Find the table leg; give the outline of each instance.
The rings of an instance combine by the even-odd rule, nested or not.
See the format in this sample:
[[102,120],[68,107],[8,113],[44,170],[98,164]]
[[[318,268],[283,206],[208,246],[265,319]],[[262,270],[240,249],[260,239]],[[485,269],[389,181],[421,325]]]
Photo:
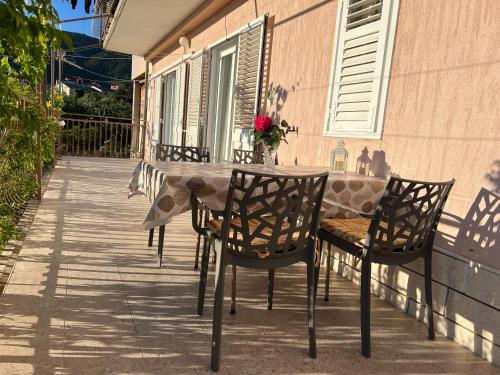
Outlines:
[[158,251],[159,265],[161,268],[162,261],[163,249],[164,241],[165,225],[163,225],[159,227],[159,232],[158,247]]

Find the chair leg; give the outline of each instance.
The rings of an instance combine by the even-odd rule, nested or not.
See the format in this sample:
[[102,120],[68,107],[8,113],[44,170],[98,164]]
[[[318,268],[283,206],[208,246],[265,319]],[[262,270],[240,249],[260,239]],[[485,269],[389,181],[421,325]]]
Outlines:
[[236,306],[236,266],[234,265],[232,265],[232,276],[231,295],[231,309],[230,313],[234,315],[236,311],[235,312]]
[[318,253],[319,258],[320,259],[316,260],[318,265],[315,270],[314,289],[315,298],[316,298],[318,285],[319,283],[319,276],[321,265],[322,258],[323,254],[323,242],[324,242],[321,238],[319,241],[319,255]]
[[218,371],[220,366],[221,339],[222,325],[222,318],[224,294],[224,288],[225,264],[219,264],[218,274],[216,276],[216,284],[214,306],[214,310],[212,332],[212,340],[211,363],[211,367],[212,371]]
[[314,275],[315,271],[314,257],[308,261],[307,266],[307,298],[308,320],[309,342],[309,354],[312,359],[317,357],[315,326],[315,287],[314,283],[315,277]]
[[327,255],[326,267],[325,284],[325,294],[324,299],[325,301],[329,301],[329,293],[330,281],[330,277],[331,269],[330,271],[331,265],[331,250],[332,246],[329,242],[328,246]]
[[165,225],[161,225],[159,229],[158,249],[159,266],[161,267],[162,263],[162,259],[164,242]]
[[433,309],[432,286],[432,255],[430,254],[425,256],[425,293],[427,309],[428,323],[428,336],[429,340],[435,340],[435,336],[433,316]]
[[275,270],[273,269],[269,269],[268,274],[268,310],[272,310],[273,302],[274,282],[275,274]]
[[[199,257],[200,248],[201,242],[201,235],[202,234],[198,233],[197,240],[196,251],[195,256],[195,260],[194,269],[198,269]],[[198,212],[199,216],[198,223],[199,227],[201,227],[203,218],[203,210],[199,210]],[[203,239],[206,241],[206,238]]]
[[151,228],[149,231],[148,247],[152,247],[153,245],[154,232],[154,228]]
[[371,296],[370,292],[371,286],[371,261],[366,258],[362,261],[361,284],[361,304],[360,308],[361,312],[361,323],[362,353],[365,357],[370,358],[371,354],[370,345],[370,300]]
[[204,303],[206,287],[207,276],[208,272],[209,254],[211,243],[211,237],[207,237],[204,243],[201,262],[201,267],[199,287],[198,302],[197,312],[199,316],[203,315]]

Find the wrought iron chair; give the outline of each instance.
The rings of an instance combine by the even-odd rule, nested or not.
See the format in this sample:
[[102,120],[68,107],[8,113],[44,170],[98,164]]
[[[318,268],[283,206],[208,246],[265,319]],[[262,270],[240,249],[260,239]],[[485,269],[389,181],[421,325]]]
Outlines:
[[373,216],[355,211],[358,215],[352,218],[321,219],[318,235],[321,250],[324,242],[328,242],[325,298],[327,302],[329,289],[331,244],[360,258],[362,262],[361,273],[361,320],[362,354],[370,358],[370,295],[371,263],[378,263],[392,265],[402,265],[423,256],[425,263],[425,294],[428,313],[428,334],[430,341],[435,339],[432,308],[432,281],[431,277],[432,257],[432,250],[436,229],[444,206],[454,181],[434,183],[415,181],[391,177],[384,194]]
[[197,162],[210,162],[210,155],[209,151],[207,147],[182,146],[178,145],[158,144],[156,146],[156,160],[165,161],[174,161]]
[[[210,162],[210,154],[208,148],[204,147],[183,146],[163,144],[156,144],[156,160],[163,161],[174,161],[197,162],[199,163],[204,162]],[[165,226],[163,225],[159,227],[158,253],[159,264],[161,267],[162,261]],[[154,235],[154,227],[149,232],[148,246],[152,248]],[[200,236],[198,236],[198,250],[200,245]],[[200,221],[204,213],[200,212]],[[198,268],[196,264],[194,268]]]
[[202,315],[205,294],[210,244],[214,239],[217,246],[217,268],[213,323],[211,367],[214,371],[219,370],[225,269],[229,265],[249,268],[269,270],[269,290],[268,303],[272,303],[272,286],[274,278],[274,269],[291,265],[298,262],[305,262],[307,266],[307,294],[309,341],[309,353],[312,358],[316,357],[315,323],[314,319],[315,291],[315,236],[320,209],[328,173],[305,176],[281,176],[258,173],[250,173],[246,171],[235,169],[232,174],[224,215],[225,220],[215,219],[209,221],[207,233],[209,239],[203,249],[198,302],[198,313]]
[[247,150],[235,149],[233,151],[233,163],[236,164],[263,164],[264,157],[263,152]]

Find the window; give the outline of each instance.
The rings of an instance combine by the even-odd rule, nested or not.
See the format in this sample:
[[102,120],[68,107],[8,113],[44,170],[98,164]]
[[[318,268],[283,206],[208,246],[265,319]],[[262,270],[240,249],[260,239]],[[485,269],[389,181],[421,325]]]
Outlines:
[[325,135],[380,139],[382,135],[382,130],[392,54],[399,4],[399,0],[342,0],[339,4],[331,81],[325,127]]
[[161,132],[161,142],[165,144],[182,145],[184,108],[185,81],[186,69],[186,65],[182,63],[173,68],[162,77],[162,88],[160,116]]
[[211,149],[214,159],[220,161],[232,159],[233,149],[253,150],[253,140],[250,134],[252,122],[258,110],[258,102],[261,85],[261,70],[265,37],[266,18],[262,17],[243,28],[232,36],[210,48],[210,82],[208,106],[207,144]]

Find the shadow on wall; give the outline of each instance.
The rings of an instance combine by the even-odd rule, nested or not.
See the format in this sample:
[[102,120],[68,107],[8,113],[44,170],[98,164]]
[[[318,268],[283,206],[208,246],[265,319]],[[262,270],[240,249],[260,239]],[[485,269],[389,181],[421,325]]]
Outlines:
[[[284,87],[279,84],[270,83],[267,95],[267,108],[269,108],[269,114],[278,124],[282,119],[282,110],[288,98],[289,94],[294,92],[299,85],[299,82],[298,82],[289,89]],[[272,107],[272,111],[270,110]]]
[[381,178],[387,178],[391,173],[391,166],[387,163],[385,151],[381,150],[377,150],[373,151],[372,156],[369,156],[369,151],[367,146],[365,146],[356,160],[356,164],[355,173],[360,175],[373,176]]
[[[446,326],[446,335],[494,363],[499,363],[498,351],[492,350],[490,342],[498,344],[496,333],[498,329],[491,314],[496,314],[495,300],[497,295],[494,285],[484,285],[486,275],[477,275],[479,266],[472,262],[464,274],[458,274],[462,268],[458,264],[462,262],[457,260],[457,268],[450,269],[442,268],[452,263],[444,263],[434,271],[445,270],[450,273],[437,277],[433,274],[433,281],[442,284],[443,280],[455,280],[450,284],[444,284],[448,288],[443,306],[435,304],[433,308],[434,314],[443,318],[435,318],[435,322],[444,321]],[[448,213],[443,213],[440,222],[451,227],[445,234],[439,230],[436,234],[435,244],[453,253],[457,253],[457,247],[464,251],[463,255],[472,259],[476,258],[483,262],[488,259],[488,264],[500,270],[500,194],[500,160],[493,162],[489,171],[484,177],[492,184],[488,188],[482,187],[464,218]],[[426,320],[427,312],[425,308],[423,282],[422,278],[423,264],[410,267],[391,267],[378,269],[378,279],[389,286],[399,285],[402,280],[407,280],[402,290],[404,294],[393,293],[387,296],[380,283],[375,287],[376,293],[388,299],[400,308],[404,308],[420,320]],[[416,307],[416,311],[412,313],[404,295],[410,300],[422,296]],[[464,284],[470,286],[464,290],[454,290],[460,278],[465,278]],[[483,288],[487,291],[471,293],[477,287]],[[361,157],[366,161],[367,151],[363,150]],[[488,280],[497,280],[498,276],[491,276]],[[471,331],[473,335],[464,334],[465,331]],[[436,297],[434,303],[440,300]]]
[[456,250],[462,250],[462,255],[469,257],[482,263],[486,261],[495,268],[500,268],[500,254],[499,250],[500,238],[500,193],[500,160],[496,160],[492,164],[489,171],[485,176],[487,180],[491,182],[490,191],[486,187],[481,188],[473,203],[464,218],[458,216],[450,213],[444,213],[441,221],[445,224],[455,228],[454,235],[439,232],[437,233],[436,242],[444,248],[451,251]]
[[[268,89],[267,95],[267,99],[266,108],[270,117],[272,117],[275,123],[280,123],[282,119],[282,110],[287,100],[290,93],[295,91],[297,86],[299,86],[299,81],[289,89],[282,86],[280,84],[276,85],[271,82]],[[298,137],[298,133],[299,127],[289,123],[290,128],[291,128],[287,136],[288,138],[290,135],[290,133],[295,133],[295,136]],[[297,157],[295,160],[295,165],[297,165]]]

